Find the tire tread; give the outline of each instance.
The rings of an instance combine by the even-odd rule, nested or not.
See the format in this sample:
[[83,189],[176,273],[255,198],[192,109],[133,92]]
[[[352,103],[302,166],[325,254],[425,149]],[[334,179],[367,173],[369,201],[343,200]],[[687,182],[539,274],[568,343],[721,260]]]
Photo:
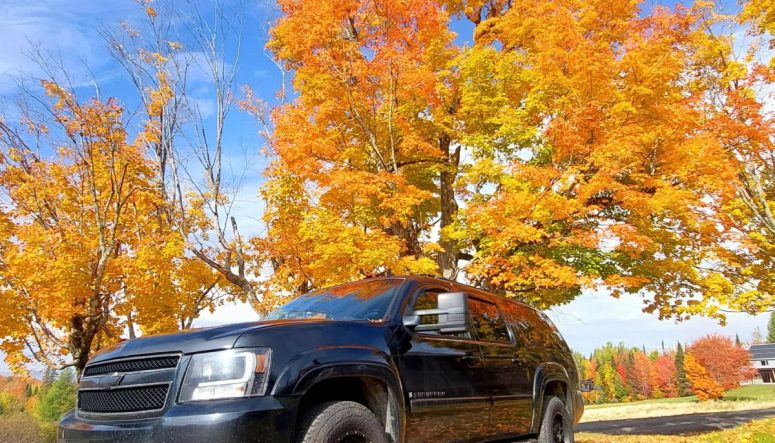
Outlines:
[[370,410],[360,403],[349,401],[339,401],[322,403],[311,408],[304,417],[299,428],[300,431],[296,440],[299,443],[327,443],[332,440],[336,427],[344,420],[355,422],[356,426],[378,435],[370,437],[372,443],[388,443],[382,424]]

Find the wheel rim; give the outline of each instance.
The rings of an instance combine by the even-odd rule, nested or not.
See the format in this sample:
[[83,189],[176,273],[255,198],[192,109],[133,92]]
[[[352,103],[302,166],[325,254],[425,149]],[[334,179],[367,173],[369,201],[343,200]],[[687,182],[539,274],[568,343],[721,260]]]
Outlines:
[[354,429],[353,431],[348,431],[337,439],[337,443],[371,443],[371,440],[363,433]]
[[554,418],[552,425],[552,429],[553,441],[556,443],[565,443],[564,421],[562,415],[558,414]]

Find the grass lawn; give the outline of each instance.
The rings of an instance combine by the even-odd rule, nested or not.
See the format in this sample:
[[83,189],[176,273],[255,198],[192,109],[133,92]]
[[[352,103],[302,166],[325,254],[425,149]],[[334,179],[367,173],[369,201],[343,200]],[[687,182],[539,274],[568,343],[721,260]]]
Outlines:
[[691,443],[699,442],[704,443],[775,443],[775,419],[766,419],[752,422],[734,429],[700,435],[686,436],[665,436],[643,435],[628,436],[581,433],[577,434],[575,441],[579,443]]
[[775,400],[775,385],[770,384],[768,385],[746,385],[728,392],[724,395],[724,401],[739,401],[750,400],[771,401]]
[[649,400],[627,403],[592,405],[586,406],[582,422],[594,421],[652,417],[712,412],[775,408],[775,386],[769,385],[746,385],[727,392],[723,400],[715,401],[699,402],[695,396],[687,397]]
[[[775,401],[775,385],[763,385],[746,385],[736,389],[727,392],[722,401],[744,401],[748,400],[759,401]],[[611,403],[592,405],[586,405],[587,410],[610,408],[611,407],[620,407],[624,405],[658,404],[673,403],[685,403],[698,402],[696,395],[687,397],[669,398],[646,400],[627,403]]]

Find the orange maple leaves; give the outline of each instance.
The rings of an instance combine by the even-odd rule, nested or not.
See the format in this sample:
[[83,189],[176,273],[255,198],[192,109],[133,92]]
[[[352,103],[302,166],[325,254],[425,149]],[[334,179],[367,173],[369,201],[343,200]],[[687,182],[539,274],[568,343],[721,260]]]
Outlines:
[[[722,317],[718,304],[732,304],[752,282],[734,281],[731,270],[747,260],[723,250],[734,237],[725,207],[738,196],[741,158],[729,140],[743,120],[728,117],[745,109],[728,86],[745,67],[730,62],[730,40],[706,32],[716,18],[708,4],[642,12],[638,1],[497,2],[453,1],[362,2],[351,0],[312,6],[305,2],[280,2],[284,15],[274,26],[269,47],[293,73],[298,98],[274,111],[275,130],[271,145],[275,158],[263,196],[267,199],[268,238],[262,244],[283,279],[275,281],[285,290],[380,273],[425,270],[429,267],[353,266],[346,273],[303,270],[315,259],[292,247],[300,227],[334,223],[375,240],[359,244],[356,254],[380,256],[384,263],[396,263],[396,255],[415,262],[436,260],[436,273],[448,275],[448,259],[471,280],[544,306],[567,302],[586,288],[606,285],[616,293],[646,291],[655,294],[647,308],[663,317],[708,314]],[[475,24],[474,47],[457,47],[451,38],[449,13]],[[760,140],[758,153],[771,150],[765,123],[750,139]],[[349,242],[317,230],[321,243],[332,245]],[[750,306],[768,298],[761,289],[746,294]],[[756,106],[747,108],[749,117],[762,116]],[[325,216],[306,217],[313,211],[325,211]],[[713,103],[715,97],[729,97],[724,104]],[[762,269],[750,270],[761,278]]]

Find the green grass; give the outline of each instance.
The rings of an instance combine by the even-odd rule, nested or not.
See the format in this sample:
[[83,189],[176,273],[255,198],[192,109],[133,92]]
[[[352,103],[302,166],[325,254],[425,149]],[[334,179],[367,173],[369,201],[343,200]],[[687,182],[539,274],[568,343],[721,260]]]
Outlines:
[[[775,385],[746,385],[727,392],[722,401],[775,401]],[[603,404],[587,405],[586,408],[591,409],[601,409],[613,407],[619,407],[623,405],[635,405],[685,403],[698,402],[697,396],[688,396],[686,397],[668,398],[647,400],[624,403],[609,403]]]
[[745,401],[743,400],[775,401],[775,385],[769,384],[771,385],[747,385],[727,392],[724,397],[723,401]]

